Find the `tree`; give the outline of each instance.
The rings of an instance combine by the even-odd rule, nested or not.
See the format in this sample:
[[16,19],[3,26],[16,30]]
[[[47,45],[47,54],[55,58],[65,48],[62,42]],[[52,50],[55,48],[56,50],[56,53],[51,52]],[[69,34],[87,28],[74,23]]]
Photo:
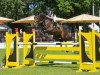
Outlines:
[[53,14],[55,14],[60,17],[70,18],[71,17],[84,13],[92,14],[92,5],[93,1],[94,1],[95,7],[95,14],[98,15],[98,10],[100,7],[100,2],[99,0],[0,0],[0,16],[8,17],[13,19],[17,20],[24,17],[35,14],[42,13],[46,13],[47,8],[51,8],[49,9],[55,13]]

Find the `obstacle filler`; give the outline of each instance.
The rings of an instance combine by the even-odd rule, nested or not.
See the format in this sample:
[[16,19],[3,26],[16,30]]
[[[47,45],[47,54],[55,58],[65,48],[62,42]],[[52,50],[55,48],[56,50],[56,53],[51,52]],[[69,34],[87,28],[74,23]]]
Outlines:
[[[47,54],[38,53],[37,55],[36,53],[36,58],[40,59],[51,60],[79,60],[79,55],[67,55],[67,53],[63,55],[61,54],[56,55],[58,54]],[[55,53],[55,51],[59,51],[57,52],[61,51],[65,51],[66,53],[66,51],[73,52],[71,51],[76,51],[81,47],[77,48],[79,47],[75,47],[75,49],[67,48],[68,47],[63,47],[59,46],[61,47],[35,47],[35,50],[41,50],[46,52],[47,51],[53,51],[53,53]]]
[[[9,34],[7,31],[6,33],[6,51],[5,64],[4,68],[5,66],[5,68],[12,67],[18,67],[19,65],[19,60],[18,53],[19,55],[18,50],[18,32],[15,33],[17,34]],[[14,48],[12,50],[11,46],[11,43],[14,42]]]

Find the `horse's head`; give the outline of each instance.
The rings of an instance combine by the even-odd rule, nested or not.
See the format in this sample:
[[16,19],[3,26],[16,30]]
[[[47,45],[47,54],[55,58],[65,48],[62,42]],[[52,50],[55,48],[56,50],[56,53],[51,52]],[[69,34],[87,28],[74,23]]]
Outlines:
[[52,29],[53,24],[53,20],[48,18],[46,19],[45,20],[45,29],[50,30]]
[[40,13],[38,17],[39,17],[39,21],[40,23],[44,21],[46,17],[46,15],[41,13]]
[[44,21],[46,17],[45,14],[40,14],[36,16],[35,15],[34,20],[35,24],[38,25]]

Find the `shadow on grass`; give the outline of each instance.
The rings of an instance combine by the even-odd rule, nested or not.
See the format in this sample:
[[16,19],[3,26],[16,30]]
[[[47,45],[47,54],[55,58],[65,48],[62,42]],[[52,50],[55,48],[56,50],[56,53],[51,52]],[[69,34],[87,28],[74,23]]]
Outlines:
[[61,65],[63,64],[57,64],[51,63],[53,64],[49,63],[51,64],[40,64],[37,66],[48,67],[55,67],[62,68],[60,67],[65,68],[66,68],[74,70],[78,70],[79,67],[74,65],[68,65],[70,64],[64,65],[65,64]]

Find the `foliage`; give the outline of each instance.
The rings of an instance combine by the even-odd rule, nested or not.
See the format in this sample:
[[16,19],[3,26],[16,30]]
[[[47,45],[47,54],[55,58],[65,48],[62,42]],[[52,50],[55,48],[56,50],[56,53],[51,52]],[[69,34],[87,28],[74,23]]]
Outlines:
[[[0,4],[1,8],[0,6],[0,13],[1,11],[0,16],[2,16],[7,17],[15,19],[15,20],[19,18],[19,16],[21,16],[23,13],[22,8],[23,10],[24,6],[23,8],[24,4],[21,0],[0,0],[1,1]],[[21,14],[19,14],[19,13],[20,13]]]
[[100,7],[100,1],[98,0],[0,0],[0,16],[2,16],[12,18],[16,20],[21,18],[24,17],[34,14],[42,13],[46,13],[47,8],[51,8],[49,9],[52,10],[57,16],[62,17],[66,17],[64,18],[70,17],[84,13],[92,14],[92,5],[94,1],[95,9],[95,15],[98,15],[98,11]]

